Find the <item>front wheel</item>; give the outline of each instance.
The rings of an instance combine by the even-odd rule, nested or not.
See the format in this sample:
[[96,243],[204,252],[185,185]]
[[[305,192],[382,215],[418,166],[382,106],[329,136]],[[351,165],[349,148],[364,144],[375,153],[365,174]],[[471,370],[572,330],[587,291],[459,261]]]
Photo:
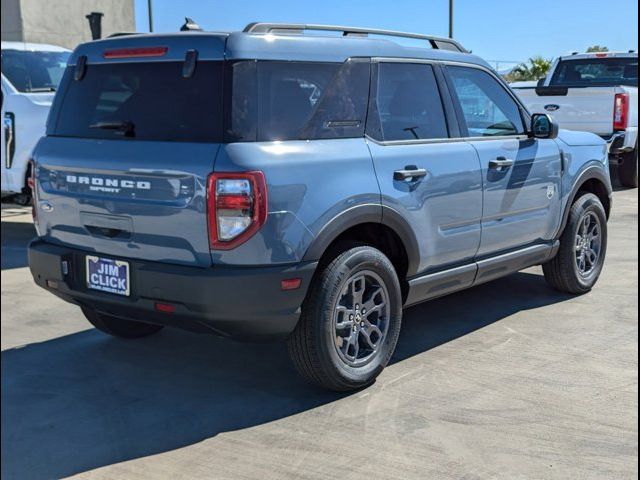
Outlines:
[[550,285],[560,291],[573,294],[582,294],[590,291],[597,281],[604,265],[607,246],[607,220],[604,208],[598,197],[592,194],[588,193],[579,197],[571,207],[567,224],[560,240],[560,248],[555,258],[542,266],[545,278]]
[[399,282],[394,267],[386,256],[372,247],[359,246],[343,252],[317,273],[303,306],[301,317],[296,328],[288,340],[288,349],[295,367],[302,376],[324,388],[336,391],[350,391],[370,385],[388,363],[395,349],[400,329],[402,312],[402,299]]

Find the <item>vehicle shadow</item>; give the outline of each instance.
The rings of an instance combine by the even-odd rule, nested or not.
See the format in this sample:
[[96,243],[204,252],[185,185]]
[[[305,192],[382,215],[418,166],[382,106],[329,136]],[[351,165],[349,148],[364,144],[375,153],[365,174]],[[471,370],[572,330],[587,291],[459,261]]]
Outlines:
[[4,270],[24,267],[28,265],[27,256],[27,246],[30,240],[36,236],[36,232],[33,224],[26,222],[15,222],[2,220],[1,225],[1,270]]
[[[242,344],[210,336],[166,329],[158,335],[137,341],[116,340],[91,330],[3,351],[1,360],[2,378],[2,478],[40,479],[64,477],[115,463],[168,451],[193,444],[221,433],[246,428],[287,417],[337,400],[348,395],[326,392],[305,383],[295,374],[282,344]],[[403,330],[393,362],[398,362],[501,320],[514,312],[559,302],[567,298],[548,289],[538,274],[521,273],[456,295],[407,309]]]

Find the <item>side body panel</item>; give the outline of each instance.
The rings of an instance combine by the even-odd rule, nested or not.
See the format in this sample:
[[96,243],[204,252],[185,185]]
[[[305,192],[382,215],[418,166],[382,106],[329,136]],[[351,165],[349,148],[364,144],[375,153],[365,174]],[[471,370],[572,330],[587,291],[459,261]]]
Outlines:
[[[555,140],[563,154],[564,171],[562,179],[562,219],[554,237],[559,238],[566,222],[571,205],[581,185],[586,181],[594,179],[604,184],[610,198],[609,202],[611,206],[612,187],[609,170],[607,146],[602,140],[600,144],[595,145],[590,134],[579,132],[571,132],[572,145],[568,145],[562,138],[567,134],[561,131],[559,137]],[[578,138],[582,134],[585,138],[583,146],[578,145]]]
[[[480,244],[480,221],[482,213],[482,179],[477,154],[470,144],[458,141],[400,145],[380,144],[370,140],[369,144],[382,194],[382,203],[401,214],[413,228],[419,245],[420,259],[417,273],[440,268],[447,265],[464,263],[473,259]],[[414,181],[394,180],[394,171],[403,169],[410,164],[428,171],[426,176]]]
[[[507,139],[469,141],[477,150],[480,160],[484,184],[484,208],[482,224],[482,241],[478,254],[478,258],[530,244],[552,239],[558,227],[561,215],[561,184],[562,168],[559,148],[554,140],[520,139]],[[500,169],[490,167],[490,162],[499,158],[514,160],[513,166]]]
[[[33,149],[39,140],[45,133],[45,125],[53,97],[50,93],[25,94],[14,91],[7,94],[2,89],[4,95],[2,109],[3,130],[2,135],[2,193],[20,193],[26,185],[26,175],[28,163]],[[13,144],[15,149],[12,160],[9,165],[6,160],[6,144],[7,126],[4,122],[6,114],[11,114],[14,120]]]

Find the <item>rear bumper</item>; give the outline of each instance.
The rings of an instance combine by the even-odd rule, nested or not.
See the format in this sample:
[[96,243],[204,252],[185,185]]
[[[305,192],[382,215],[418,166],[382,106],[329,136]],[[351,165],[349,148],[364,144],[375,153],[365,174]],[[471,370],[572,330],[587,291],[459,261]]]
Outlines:
[[625,142],[625,132],[617,132],[610,137],[606,138],[608,151],[610,155],[617,155],[624,152],[625,146],[624,148]]
[[637,128],[629,128],[625,131],[616,132],[610,136],[603,137],[607,144],[609,155],[613,157],[632,151],[636,148],[637,140]]
[[[219,266],[208,268],[182,266],[123,258],[130,263],[131,296],[125,297],[88,289],[85,283],[85,255],[100,253],[82,251],[52,244],[36,239],[29,244],[28,253],[30,270],[36,283],[66,301],[117,317],[172,326],[247,340],[286,336],[294,329],[300,314],[300,308],[318,262],[301,263],[294,266],[256,267],[251,268]],[[299,277],[303,280],[299,289],[285,291],[281,290],[281,280]],[[170,303],[176,307],[174,313],[164,313],[156,311],[156,302]],[[63,271],[63,261],[67,262],[66,275]]]

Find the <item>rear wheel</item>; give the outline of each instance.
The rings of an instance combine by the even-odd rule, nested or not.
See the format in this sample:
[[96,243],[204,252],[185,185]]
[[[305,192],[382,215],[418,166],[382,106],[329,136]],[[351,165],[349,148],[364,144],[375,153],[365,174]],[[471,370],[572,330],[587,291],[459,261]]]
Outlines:
[[82,311],[88,321],[96,328],[104,333],[117,337],[122,338],[132,339],[144,337],[155,333],[162,329],[162,325],[152,324],[127,320],[116,317],[98,313],[95,311],[82,306]]
[[572,205],[567,224],[560,240],[560,248],[555,258],[543,266],[545,278],[550,285],[560,291],[573,294],[581,294],[590,291],[597,281],[602,270],[605,258],[607,245],[607,222],[605,210],[597,196],[589,193],[581,196]]
[[372,247],[362,246],[346,250],[318,272],[303,306],[302,315],[296,328],[287,341],[289,352],[297,371],[307,379],[325,388],[337,391],[349,391],[370,385],[388,363],[395,349],[400,329],[402,312],[402,301],[399,282],[394,267],[386,256]]
[[630,188],[638,188],[638,148],[636,144],[635,150],[622,155],[622,162],[618,167],[618,174],[621,185]]

